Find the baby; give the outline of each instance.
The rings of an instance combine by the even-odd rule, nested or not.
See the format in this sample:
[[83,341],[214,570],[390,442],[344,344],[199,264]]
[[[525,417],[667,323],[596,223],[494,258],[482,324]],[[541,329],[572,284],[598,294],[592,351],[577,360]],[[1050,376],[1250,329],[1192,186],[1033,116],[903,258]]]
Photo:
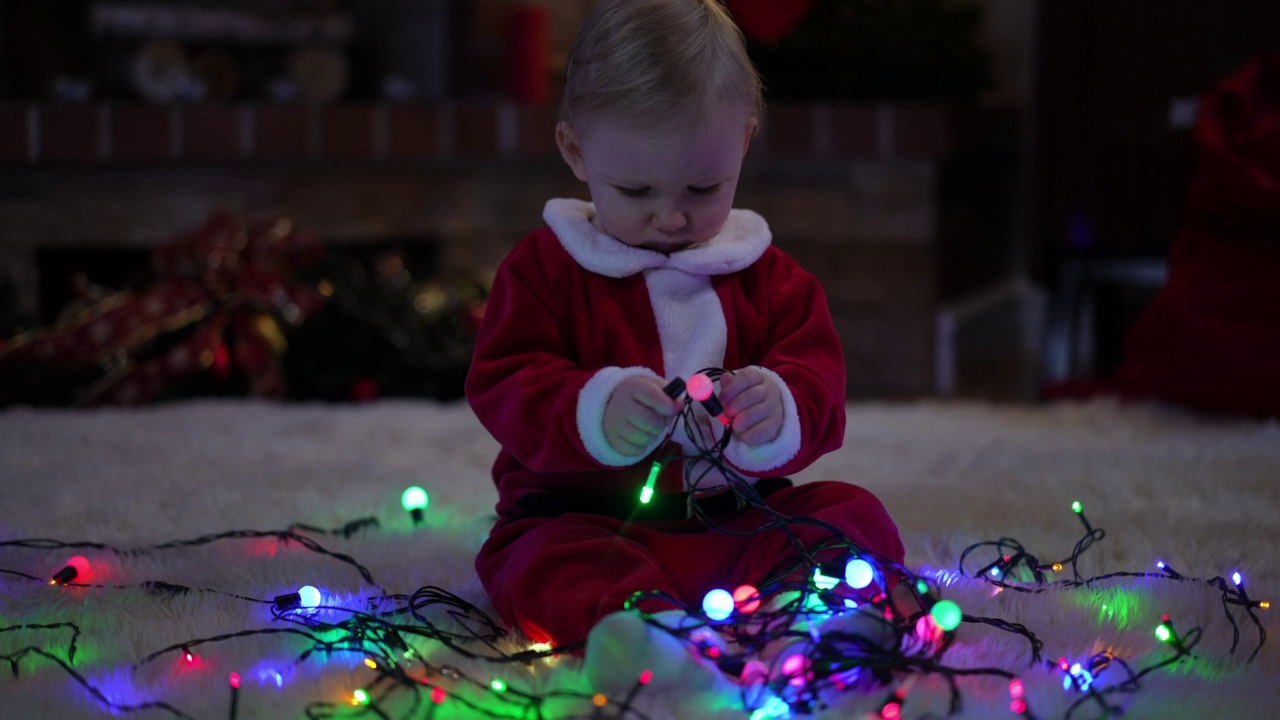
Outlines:
[[[521,240],[497,271],[465,390],[472,408],[502,447],[493,469],[499,519],[477,557],[477,570],[500,616],[531,639],[573,651],[585,640],[585,673],[600,687],[617,678],[634,684],[636,670],[667,658],[654,680],[683,674],[680,644],[622,606],[638,590],[660,593],[637,608],[678,624],[681,606],[656,598],[666,596],[696,607],[709,589],[761,583],[798,562],[793,536],[807,546],[830,538],[830,531],[808,526],[752,532],[768,519],[760,509],[740,506],[720,469],[693,456],[727,431],[732,434],[722,454],[726,466],[750,481],[772,511],[816,518],[843,531],[854,544],[899,564],[904,553],[896,527],[879,500],[863,488],[841,481],[794,485],[786,478],[842,444],[845,419],[845,364],[821,286],[776,246],[763,217],[732,206],[743,160],[763,118],[762,86],[731,16],[716,0],[602,0],[585,23],[570,53],[556,142],[566,163],[590,193],[591,202],[554,198],[544,206],[545,225]],[[721,367],[718,392],[727,428],[701,413],[690,427],[676,421],[684,404],[663,391],[670,381]],[[655,462],[661,463],[652,504],[637,500]],[[694,504],[717,525],[742,534],[721,534],[687,511]]]

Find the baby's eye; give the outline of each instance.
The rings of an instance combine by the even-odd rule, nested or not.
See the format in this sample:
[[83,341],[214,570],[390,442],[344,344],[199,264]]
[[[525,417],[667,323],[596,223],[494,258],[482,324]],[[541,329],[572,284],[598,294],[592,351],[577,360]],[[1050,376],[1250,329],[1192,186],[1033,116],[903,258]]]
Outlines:
[[715,193],[721,185],[717,183],[709,186],[689,186],[688,189],[690,193],[697,195],[709,195]]
[[616,190],[623,196],[634,198],[640,198],[646,196],[649,192],[649,187],[634,188],[630,188],[619,186],[615,186]]

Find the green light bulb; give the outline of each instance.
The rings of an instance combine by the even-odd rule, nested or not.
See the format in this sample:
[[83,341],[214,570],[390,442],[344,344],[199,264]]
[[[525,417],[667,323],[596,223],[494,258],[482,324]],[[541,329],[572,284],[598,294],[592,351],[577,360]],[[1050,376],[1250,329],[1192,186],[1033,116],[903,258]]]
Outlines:
[[427,506],[429,501],[428,496],[425,490],[418,486],[411,486],[404,491],[401,498],[402,507],[411,514],[412,519],[415,526],[421,525],[424,517],[424,511]]
[[959,606],[955,602],[948,600],[941,600],[932,607],[930,613],[937,625],[945,631],[951,631],[960,625],[962,618],[962,612]]
[[826,603],[815,593],[808,593],[804,595],[801,605],[801,613],[822,613],[828,610]]
[[643,505],[649,503],[653,496],[655,487],[662,468],[662,463],[658,461],[654,461],[651,466],[645,486],[642,489],[640,496],[640,501]]
[[1078,501],[1074,501],[1071,506],[1071,508],[1074,512],[1078,514],[1082,513],[1082,504]]
[[922,595],[928,595],[928,587],[927,583],[923,580],[918,580],[916,586],[917,592]]
[[369,703],[369,697],[366,691],[362,689],[356,689],[353,694],[353,704],[359,704],[363,705]]
[[1162,642],[1169,642],[1171,638],[1171,633],[1167,625],[1161,624],[1155,630],[1156,637]]
[[429,501],[428,496],[425,490],[418,486],[411,486],[404,491],[401,499],[402,507],[407,511],[411,511],[415,509],[421,510],[426,508]]
[[776,695],[770,694],[768,699],[763,706],[753,711],[748,720],[775,720],[781,718],[789,718],[791,714],[789,705]]
[[490,685],[493,690],[499,693],[504,693],[507,689],[507,684],[500,679],[495,678],[495,679],[491,681]]
[[822,572],[821,568],[815,568],[813,577],[814,585],[823,591],[830,590],[840,583],[840,579],[826,575]]

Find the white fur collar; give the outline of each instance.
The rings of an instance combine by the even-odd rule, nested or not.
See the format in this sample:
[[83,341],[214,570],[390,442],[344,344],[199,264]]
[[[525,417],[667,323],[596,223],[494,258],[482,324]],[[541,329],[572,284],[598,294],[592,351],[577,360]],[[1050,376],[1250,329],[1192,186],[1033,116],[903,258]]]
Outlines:
[[669,268],[699,275],[718,275],[739,271],[754,263],[771,244],[771,234],[767,222],[755,212],[739,209],[731,210],[723,229],[708,242],[692,248],[667,254],[627,245],[605,234],[592,224],[595,213],[594,204],[576,199],[552,199],[545,204],[543,218],[554,232],[567,252],[585,269],[608,277],[623,278],[648,269]]

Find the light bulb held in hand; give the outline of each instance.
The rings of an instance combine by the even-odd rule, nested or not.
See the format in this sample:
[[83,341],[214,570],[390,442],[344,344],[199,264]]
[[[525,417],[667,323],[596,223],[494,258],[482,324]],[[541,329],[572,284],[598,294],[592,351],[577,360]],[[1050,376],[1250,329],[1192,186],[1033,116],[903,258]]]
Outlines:
[[686,384],[687,392],[692,398],[700,402],[710,415],[720,420],[723,425],[729,426],[730,422],[724,413],[724,407],[714,393],[714,385],[712,380],[706,375],[702,373],[691,375]]

